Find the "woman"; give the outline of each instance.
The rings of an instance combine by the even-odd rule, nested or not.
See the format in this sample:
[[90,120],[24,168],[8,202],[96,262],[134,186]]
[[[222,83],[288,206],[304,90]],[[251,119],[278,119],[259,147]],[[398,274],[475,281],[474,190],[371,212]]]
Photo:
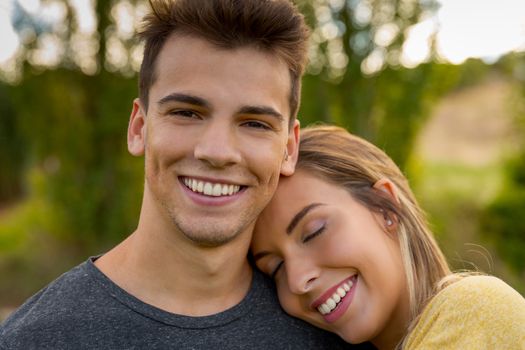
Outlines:
[[349,343],[371,342],[379,349],[403,348],[408,349],[525,349],[525,299],[501,280],[489,276],[453,274],[435,240],[403,174],[388,156],[376,147],[338,127],[318,126],[303,130],[296,173],[288,178],[282,178],[275,196],[258,219],[251,248],[256,266],[275,279],[281,304],[288,313],[339,335]]

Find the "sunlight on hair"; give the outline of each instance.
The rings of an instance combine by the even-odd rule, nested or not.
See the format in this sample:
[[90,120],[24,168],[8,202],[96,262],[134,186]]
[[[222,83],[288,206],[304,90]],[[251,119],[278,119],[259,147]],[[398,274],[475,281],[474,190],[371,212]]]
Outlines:
[[134,46],[131,51],[131,55],[130,56],[132,69],[136,72],[140,71],[140,66],[141,66],[144,48],[144,43],[142,42]]

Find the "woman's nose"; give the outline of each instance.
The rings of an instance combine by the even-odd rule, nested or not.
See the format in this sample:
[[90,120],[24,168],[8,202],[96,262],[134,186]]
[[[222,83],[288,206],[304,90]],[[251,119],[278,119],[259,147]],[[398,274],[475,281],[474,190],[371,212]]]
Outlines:
[[319,270],[312,261],[310,261],[307,259],[296,259],[296,261],[288,261],[285,263],[287,278],[288,283],[290,291],[295,294],[303,294],[307,293],[311,290],[319,276]]

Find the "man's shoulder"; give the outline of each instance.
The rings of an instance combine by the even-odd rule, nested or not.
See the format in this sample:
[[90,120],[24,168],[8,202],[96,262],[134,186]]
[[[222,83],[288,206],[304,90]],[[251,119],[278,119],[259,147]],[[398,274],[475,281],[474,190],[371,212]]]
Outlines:
[[38,314],[38,316],[44,316],[58,312],[63,311],[68,304],[78,304],[79,301],[78,296],[84,294],[85,288],[88,283],[89,274],[85,263],[77,266],[65,273],[43,288],[27,300],[2,324],[2,330],[8,325],[19,320],[24,320],[28,321],[32,319],[34,314]]
[[62,329],[67,329],[69,325],[74,325],[77,319],[82,319],[91,307],[90,300],[93,296],[93,280],[90,275],[87,263],[82,263],[62,275],[31,297],[5,320],[0,326],[0,348],[21,348],[15,344],[21,341],[31,339],[45,338]]

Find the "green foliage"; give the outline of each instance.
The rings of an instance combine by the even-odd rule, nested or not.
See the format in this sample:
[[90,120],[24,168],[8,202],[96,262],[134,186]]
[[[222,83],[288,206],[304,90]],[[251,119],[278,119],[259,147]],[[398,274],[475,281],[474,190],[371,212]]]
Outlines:
[[21,180],[27,153],[24,152],[24,144],[17,127],[17,114],[14,106],[11,100],[10,90],[7,85],[0,83],[0,162],[1,166],[0,177],[0,210],[2,202],[9,202],[21,195],[23,191]]
[[525,131],[525,86],[525,55],[510,55],[499,63],[500,69],[505,70],[512,76],[521,80],[520,99],[515,107],[516,115],[516,133],[522,135],[517,154],[508,160],[506,166],[506,172],[507,184],[493,202],[487,206],[480,221],[480,230],[487,238],[494,242],[501,256],[513,270],[520,274],[525,276],[525,222],[523,218],[525,211],[525,143],[523,143]]
[[27,239],[31,232],[48,231],[53,231],[56,227],[55,223],[60,222],[62,218],[58,214],[52,203],[46,200],[45,195],[47,178],[45,173],[40,169],[34,168],[33,170],[26,173],[26,187],[31,190],[27,195],[27,199],[18,203],[2,216],[2,225],[0,225],[0,252],[4,252],[17,249],[22,245],[27,243]]
[[475,85],[483,81],[491,70],[487,64],[478,59],[469,59],[459,67],[459,77],[456,89],[457,88],[463,88]]
[[[430,63],[423,64],[413,69],[404,68],[400,63],[402,47],[407,29],[418,20],[421,14],[432,10],[436,3],[432,1],[423,2],[409,1],[374,0],[370,1],[298,1],[313,29],[313,46],[309,74],[303,80],[303,99],[299,117],[304,125],[319,121],[337,124],[379,145],[403,168],[412,147],[416,135],[428,115],[433,102],[457,83],[461,72],[455,66]],[[391,40],[377,40],[382,29],[390,28]],[[371,57],[379,57],[382,62],[372,70]],[[333,30],[335,34],[326,34],[327,28]],[[339,64],[346,60],[345,66]]]
[[[68,28],[59,34],[68,53],[57,69],[34,68],[27,63],[37,42],[25,46],[26,51],[21,57],[24,68],[23,81],[17,86],[0,85],[0,274],[11,283],[0,285],[0,299],[16,303],[22,300],[68,267],[94,254],[101,253],[132,232],[137,222],[143,183],[143,161],[130,156],[126,148],[126,128],[132,100],[136,97],[136,77],[130,77],[131,65],[129,59],[122,69],[113,67],[119,74],[101,70],[89,76],[84,74],[72,57],[75,20],[68,5]],[[296,0],[312,25],[316,43],[309,72],[303,79],[302,103],[299,117],[303,126],[319,120],[341,125],[379,145],[403,168],[412,149],[416,135],[428,116],[435,101],[450,89],[474,83],[487,73],[486,65],[476,60],[457,66],[429,62],[412,69],[405,68],[398,62],[406,30],[435,2],[410,0],[330,1]],[[484,226],[494,234],[509,237],[500,250],[518,266],[519,250],[525,253],[523,227],[514,224],[524,210],[523,191],[509,191],[488,209]],[[116,31],[109,10],[117,1],[96,1],[98,50],[95,59],[100,67],[106,67],[106,39]],[[390,43],[377,44],[373,39],[380,27],[393,24],[397,29],[397,33]],[[370,55],[379,50],[386,60],[376,71],[364,73],[362,69]],[[515,183],[523,188],[525,160],[511,172]],[[438,199],[442,172],[438,168],[430,170],[434,175],[435,186],[431,204]],[[332,24],[337,28],[336,36],[323,36],[323,27]],[[371,17],[366,20],[356,15],[360,6],[368,7]],[[121,40],[128,52],[136,43],[130,38]],[[472,190],[475,185],[464,186],[465,178],[459,177],[458,188]],[[502,69],[512,72],[513,62],[502,62]],[[346,57],[345,65],[338,63],[333,57]]]
[[403,168],[412,148],[415,137],[429,115],[434,102],[447,91],[454,87],[461,71],[454,66],[428,63],[413,69],[401,68],[387,68],[377,75],[369,77],[362,75],[353,76],[347,75],[339,82],[325,81],[316,76],[308,75],[303,79],[303,101],[299,116],[304,125],[319,121],[323,121],[340,125],[380,146]]
[[25,167],[41,174],[43,178],[37,191],[35,184],[26,179],[29,191],[54,208],[53,215],[60,224],[54,226],[51,234],[84,247],[88,252],[109,244],[129,233],[136,222],[142,185],[141,162],[131,160],[126,148],[126,129],[131,102],[136,94],[135,81],[105,73],[90,77],[75,71],[55,70],[28,77],[22,86],[13,88],[11,92],[13,102],[18,108],[17,122],[19,133],[24,145],[24,152],[31,156]]
[[525,212],[525,187],[519,187],[512,190],[505,191],[489,206],[484,214],[481,218],[481,227],[485,234],[490,237],[500,254],[516,272],[523,273],[525,270],[525,221],[522,219]]
[[518,155],[507,162],[506,169],[507,185],[490,205],[487,206],[480,221],[480,226],[481,230],[487,238],[493,241],[503,259],[517,272],[523,274],[525,273],[525,222],[523,218],[525,211],[525,148]]

